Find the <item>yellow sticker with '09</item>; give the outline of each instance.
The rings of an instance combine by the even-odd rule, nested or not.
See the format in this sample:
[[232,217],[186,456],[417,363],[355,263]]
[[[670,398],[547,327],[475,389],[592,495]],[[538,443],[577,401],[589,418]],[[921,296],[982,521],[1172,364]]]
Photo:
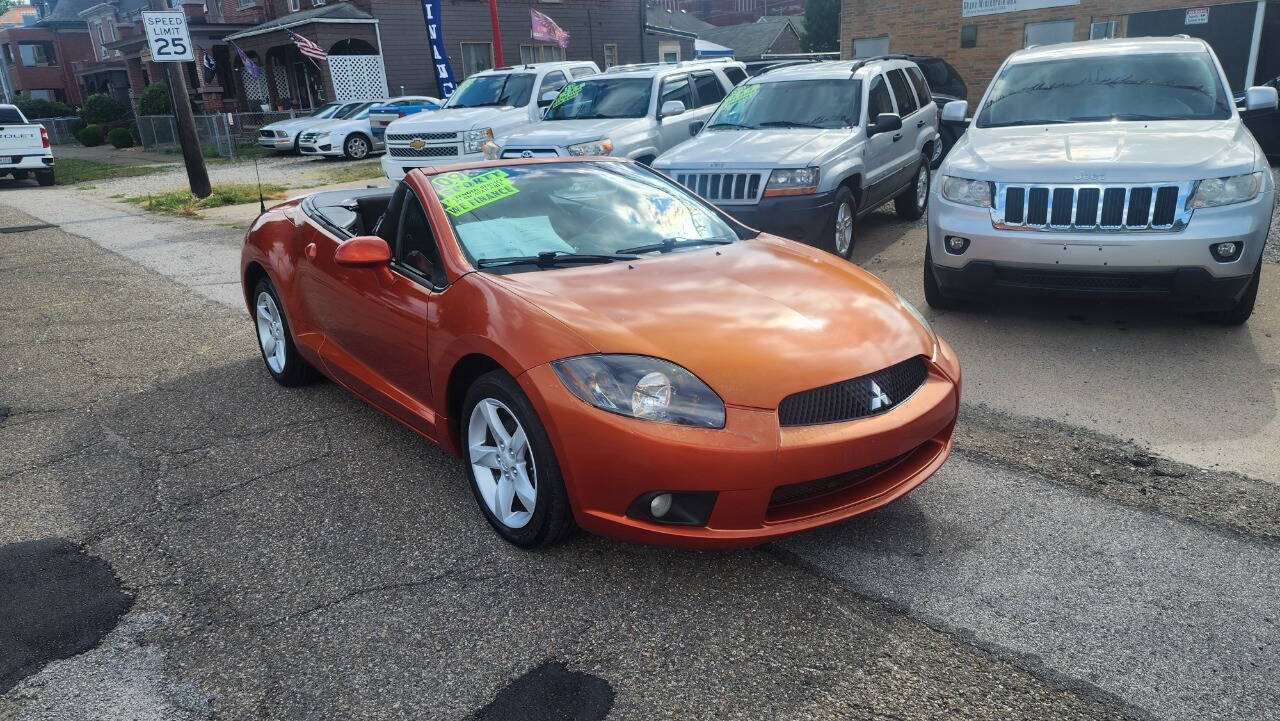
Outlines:
[[450,173],[434,177],[431,182],[437,193],[446,212],[455,217],[469,213],[497,201],[519,193],[507,173],[501,170],[493,170],[469,177],[461,173]]

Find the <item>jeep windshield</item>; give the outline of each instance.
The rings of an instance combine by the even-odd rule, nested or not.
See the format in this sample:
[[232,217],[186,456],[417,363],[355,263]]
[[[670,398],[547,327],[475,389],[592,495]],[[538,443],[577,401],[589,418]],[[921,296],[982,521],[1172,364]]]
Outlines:
[[1231,117],[1231,99],[1221,82],[1215,65],[1207,53],[1156,53],[1090,57],[1011,64],[998,76],[975,121],[976,127],[985,128],[1101,121],[1145,121],[1225,119]]
[[652,80],[647,78],[622,78],[618,79],[595,79],[572,82],[564,87],[548,109],[545,120],[557,120],[600,118],[640,118],[647,114],[651,96]]
[[767,82],[738,86],[720,104],[706,126],[708,130],[776,128],[815,128],[832,129],[853,127],[859,123],[861,92],[861,82],[844,79],[822,79]]
[[518,107],[526,105],[529,101],[536,76],[531,73],[504,73],[469,77],[455,92],[443,107],[450,108],[480,107],[489,106],[511,106]]

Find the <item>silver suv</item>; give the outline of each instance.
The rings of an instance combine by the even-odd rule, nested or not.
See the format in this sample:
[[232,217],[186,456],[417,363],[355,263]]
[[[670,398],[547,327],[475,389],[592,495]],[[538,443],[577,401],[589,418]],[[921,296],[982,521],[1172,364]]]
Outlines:
[[665,64],[631,65],[612,68],[605,73],[569,83],[548,107],[541,122],[510,134],[500,150],[500,157],[507,158],[583,155],[607,155],[630,158],[648,164],[664,151],[689,140],[702,125],[735,85],[725,71],[736,66],[745,78],[745,65],[722,59]]
[[[1274,183],[1262,150],[1242,123],[1218,59],[1204,41],[1186,38],[1138,38],[1069,43],[1020,51],[1007,58],[983,98],[969,128],[942,163],[930,206],[924,280],[927,303],[936,308],[953,308],[962,298],[994,291],[1021,290],[1101,296],[1146,296],[1168,299],[1224,323],[1243,324],[1252,313],[1274,200]],[[1251,88],[1246,93],[1246,108],[1263,109],[1277,105],[1275,88]],[[946,120],[964,118],[964,102],[944,107]]]
[[852,61],[824,62],[767,70],[736,87],[694,139],[658,157],[653,166],[753,228],[811,243],[848,258],[854,245],[854,220],[892,200],[900,218],[919,219],[927,209],[931,158],[938,140],[938,111],[918,66],[899,55]]

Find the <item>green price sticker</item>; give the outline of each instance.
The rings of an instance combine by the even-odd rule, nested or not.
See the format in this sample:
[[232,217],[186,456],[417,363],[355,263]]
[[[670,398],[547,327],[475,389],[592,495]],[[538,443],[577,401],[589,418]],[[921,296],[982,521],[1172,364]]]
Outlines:
[[550,107],[555,108],[579,96],[583,89],[583,83],[576,82],[566,85],[556,97]]
[[501,170],[493,170],[469,177],[461,173],[449,173],[434,177],[431,182],[437,193],[446,212],[455,217],[469,213],[502,199],[515,195],[519,192],[510,179],[507,173]]
[[758,84],[752,85],[740,86],[734,89],[721,103],[721,110],[729,110],[755,97],[759,92],[761,86]]

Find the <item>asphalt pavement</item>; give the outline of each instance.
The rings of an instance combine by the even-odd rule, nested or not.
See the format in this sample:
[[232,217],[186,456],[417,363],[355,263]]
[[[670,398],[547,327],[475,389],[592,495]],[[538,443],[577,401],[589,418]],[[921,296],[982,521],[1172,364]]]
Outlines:
[[[1277,378],[1266,322],[1225,338],[1146,309],[1122,331],[1095,323],[1074,328],[1058,308],[1005,310],[993,321],[974,310],[935,319],[965,360],[967,404],[954,458],[926,484],[898,504],[840,526],[741,553],[691,553],[641,547],[583,535],[545,553],[524,553],[505,545],[484,525],[457,462],[329,383],[286,391],[265,375],[233,277],[240,234],[192,221],[160,219],[55,190],[44,196],[26,188],[0,197],[59,227],[0,234],[0,546],[60,538],[113,570],[133,606],[95,648],[36,669],[0,698],[0,719],[574,718],[589,718],[1146,719],[1278,719],[1277,509],[1280,490],[1265,472],[1276,456],[1260,446],[1274,419]],[[1253,434],[1231,447],[1224,431],[1201,433],[1222,453],[1241,447],[1243,463],[1157,448],[1161,423],[1194,425],[1173,403],[1202,392],[1199,353],[1165,384],[1145,384],[1135,361],[1123,367],[1140,385],[1108,414],[1066,416],[1051,405],[1094,390],[1069,387],[1104,337],[1114,364],[1158,338],[1180,336],[1183,348],[1214,345],[1220,364],[1254,372],[1256,411],[1204,403],[1199,425],[1239,423]],[[873,218],[859,249],[864,263],[910,295],[908,246],[919,245],[921,227]],[[1000,371],[1021,361],[1024,399],[991,390]],[[32,215],[0,207],[0,229],[40,225]],[[1269,265],[1262,311],[1274,314],[1280,280]],[[1043,350],[999,342],[1039,334]],[[1162,411],[1161,420],[1140,423],[1144,406]]]

